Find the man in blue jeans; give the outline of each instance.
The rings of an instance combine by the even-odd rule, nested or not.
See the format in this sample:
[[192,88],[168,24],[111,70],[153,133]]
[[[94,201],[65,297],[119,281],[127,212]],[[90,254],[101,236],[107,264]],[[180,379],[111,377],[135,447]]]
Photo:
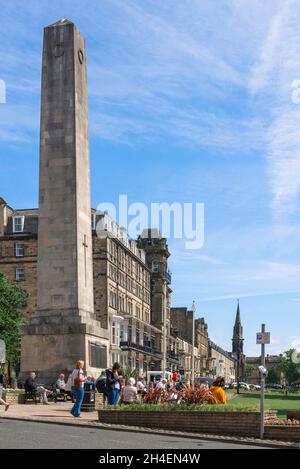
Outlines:
[[74,417],[79,418],[80,416],[81,405],[84,397],[84,383],[86,379],[83,372],[84,362],[81,360],[79,360],[76,365],[76,367],[73,371],[71,377],[71,389],[75,399],[74,407],[71,409],[71,413]]

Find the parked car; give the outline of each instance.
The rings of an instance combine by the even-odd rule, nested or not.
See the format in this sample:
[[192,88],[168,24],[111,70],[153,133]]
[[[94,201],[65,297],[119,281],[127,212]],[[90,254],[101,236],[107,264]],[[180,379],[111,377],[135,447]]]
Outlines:
[[[240,382],[239,385],[240,389],[243,389],[250,390],[250,388],[249,384],[248,384],[244,382]],[[232,383],[232,386],[235,390],[237,387],[237,383],[235,382],[236,383]]]
[[261,388],[261,386],[256,384],[249,384],[250,389],[253,390],[260,390]]
[[265,385],[266,389],[283,389],[283,385],[275,383],[268,383]]
[[214,379],[209,377],[198,377],[196,378],[195,379],[195,384],[202,384],[207,383],[209,387],[213,385]]

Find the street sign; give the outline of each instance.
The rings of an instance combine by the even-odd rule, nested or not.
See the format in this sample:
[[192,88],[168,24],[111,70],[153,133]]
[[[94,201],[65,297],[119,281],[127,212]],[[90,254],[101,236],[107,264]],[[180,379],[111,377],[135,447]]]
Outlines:
[[256,343],[261,345],[270,344],[270,332],[258,332],[256,336]]
[[0,339],[0,363],[2,363],[2,364],[6,362],[6,350],[5,343],[4,341]]

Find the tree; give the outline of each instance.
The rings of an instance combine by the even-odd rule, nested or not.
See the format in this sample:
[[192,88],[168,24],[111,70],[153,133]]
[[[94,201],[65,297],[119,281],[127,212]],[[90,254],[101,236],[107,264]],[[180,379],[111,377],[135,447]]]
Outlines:
[[18,368],[20,361],[21,343],[20,326],[24,323],[21,311],[21,307],[26,305],[27,299],[27,294],[14,284],[9,283],[3,273],[0,271],[0,338],[5,341],[6,347],[6,358],[10,367],[14,368]]
[[139,372],[138,369],[134,368],[133,368],[129,365],[127,365],[122,371],[122,375],[125,379],[126,383],[130,377],[132,377],[136,380],[137,380],[139,376]]
[[279,368],[285,375],[288,384],[290,385],[300,379],[300,354],[295,349],[291,349],[285,352],[280,358]]
[[271,384],[272,383],[278,383],[278,382],[280,379],[278,374],[278,370],[274,367],[273,367],[269,369],[268,372],[266,379],[266,382]]
[[245,375],[246,379],[248,379],[255,373],[256,369],[254,365],[247,363],[245,365]]

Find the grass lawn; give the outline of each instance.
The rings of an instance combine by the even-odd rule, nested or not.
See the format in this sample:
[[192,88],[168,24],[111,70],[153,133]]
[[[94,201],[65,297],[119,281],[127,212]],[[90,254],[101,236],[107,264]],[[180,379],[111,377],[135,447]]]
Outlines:
[[[300,394],[294,394],[286,396],[284,394],[274,391],[276,392],[269,392],[265,394],[265,409],[278,410],[278,418],[286,418],[286,410],[300,410]],[[253,407],[257,407],[259,410],[260,400],[260,392],[246,392],[242,391],[240,395],[234,398],[228,402],[227,407],[241,407],[245,406],[246,408]]]

